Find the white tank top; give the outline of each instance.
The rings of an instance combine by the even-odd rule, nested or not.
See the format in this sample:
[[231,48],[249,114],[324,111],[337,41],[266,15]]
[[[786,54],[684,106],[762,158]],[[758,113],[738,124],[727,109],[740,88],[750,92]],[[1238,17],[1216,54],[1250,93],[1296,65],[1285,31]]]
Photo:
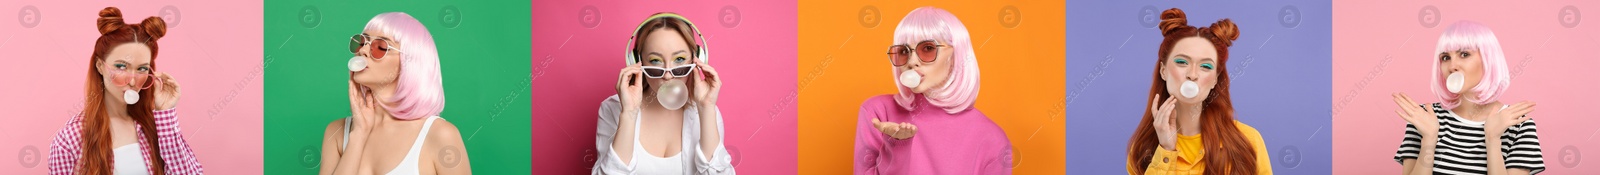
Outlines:
[[[436,116],[431,116],[425,120],[427,120],[416,137],[416,138],[403,160],[392,170],[385,174],[394,175],[409,175],[420,174],[419,163],[420,152],[433,122],[440,117]],[[349,130],[351,123],[351,119],[347,117],[344,130],[345,134],[341,148],[342,151],[348,142],[349,134]]]
[[137,146],[140,145],[136,143],[134,144],[129,144],[115,148],[114,153],[113,168],[116,175],[146,175],[150,174],[147,167],[145,165],[145,160],[141,153],[141,149]]
[[636,165],[634,173],[642,175],[662,174],[673,175],[689,173],[683,170],[688,166],[682,158],[684,152],[689,148],[684,148],[672,156],[668,157],[659,157],[655,155],[651,155],[644,148],[638,139],[639,125],[639,120],[635,120],[634,135],[634,154],[636,158],[634,164]]

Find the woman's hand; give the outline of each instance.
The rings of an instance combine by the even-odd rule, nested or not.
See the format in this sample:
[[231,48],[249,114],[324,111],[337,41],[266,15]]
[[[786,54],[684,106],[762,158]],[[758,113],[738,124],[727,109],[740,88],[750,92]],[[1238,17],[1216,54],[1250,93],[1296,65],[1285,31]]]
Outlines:
[[1487,118],[1485,124],[1485,134],[1493,134],[1490,136],[1497,136],[1506,131],[1510,127],[1520,124],[1532,118],[1525,115],[1534,110],[1535,103],[1527,101],[1521,101],[1506,108],[1497,110],[1489,116]]
[[1154,127],[1160,146],[1164,149],[1171,150],[1175,150],[1177,131],[1176,117],[1174,117],[1174,110],[1177,100],[1175,96],[1170,97],[1163,101],[1157,94],[1152,100],[1151,106],[1150,108],[1153,116],[1152,127]]
[[369,89],[365,88],[349,79],[349,96],[351,111],[352,115],[350,119],[352,123],[351,130],[352,136],[358,133],[363,136],[371,130],[374,122],[378,121],[385,116],[378,101]]
[[179,84],[168,74],[164,72],[159,72],[155,75],[157,81],[154,86],[153,90],[155,91],[155,101],[156,110],[165,110],[172,109],[176,104],[181,94]]
[[642,102],[643,88],[644,83],[643,79],[645,78],[640,64],[637,63],[629,65],[620,71],[615,89],[622,103],[624,115],[631,114],[628,112],[636,112],[640,110]]
[[696,74],[694,81],[695,85],[694,91],[695,93],[694,100],[702,107],[708,107],[713,106],[716,104],[719,93],[723,83],[720,78],[720,74],[711,66],[702,62],[697,62],[696,64],[699,70],[695,72]]
[[1400,108],[1396,112],[1398,116],[1414,126],[1423,137],[1436,137],[1440,126],[1439,125],[1437,116],[1433,112],[1433,107],[1429,105],[1421,105],[1421,108],[1418,107],[1419,104],[1403,93],[1396,93],[1392,95],[1395,104]]
[[914,136],[917,130],[916,126],[909,123],[901,122],[902,123],[887,122],[883,122],[875,117],[872,121],[875,128],[876,128],[881,132],[890,136],[895,139],[900,140],[908,139]]

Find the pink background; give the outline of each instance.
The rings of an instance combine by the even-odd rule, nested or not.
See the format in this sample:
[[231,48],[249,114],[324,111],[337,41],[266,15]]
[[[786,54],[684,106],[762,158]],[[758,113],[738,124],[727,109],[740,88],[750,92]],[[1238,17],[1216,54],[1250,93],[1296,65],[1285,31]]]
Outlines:
[[[262,85],[261,81],[262,51],[262,1],[75,1],[8,1],[0,4],[0,53],[6,53],[4,64],[0,64],[0,94],[0,108],[9,113],[0,125],[0,171],[9,174],[43,174],[47,172],[50,141],[61,127],[81,109],[86,69],[94,40],[99,36],[95,26],[98,11],[108,6],[115,6],[121,9],[127,22],[136,23],[148,16],[159,16],[166,5],[176,7],[179,15],[165,19],[170,27],[166,36],[158,41],[162,48],[157,59],[161,71],[171,74],[182,86],[178,115],[184,135],[208,174],[260,174],[262,170]],[[41,15],[37,27],[25,28],[19,21],[20,9],[29,5],[36,7]],[[25,167],[23,161],[38,161],[33,167]],[[35,147],[39,152],[26,152],[23,147]]]
[[[534,1],[532,9],[532,65],[533,169],[550,174],[588,174],[596,157],[594,136],[599,104],[606,96],[614,95],[617,73],[624,65],[623,57],[627,39],[640,22],[653,13],[667,11],[679,13],[693,21],[709,41],[710,63],[724,76],[725,86],[722,90],[718,104],[724,114],[725,144],[733,155],[737,171],[742,174],[796,174],[796,88],[795,84],[796,36],[796,2],[791,0],[754,2],[746,1]],[[600,14],[586,19],[581,14],[585,6],[593,6]],[[739,10],[737,15],[723,9],[730,6]]]
[[[1530,114],[1537,123],[1547,174],[1592,174],[1600,171],[1600,140],[1595,139],[1596,132],[1600,132],[1593,109],[1600,95],[1591,89],[1597,85],[1591,73],[1595,65],[1600,65],[1592,52],[1600,46],[1595,27],[1600,21],[1600,8],[1595,1],[1475,1],[1471,3],[1458,3],[1454,1],[1419,1],[1343,0],[1334,2],[1333,38],[1333,118],[1334,168],[1333,174],[1394,174],[1402,167],[1392,159],[1403,137],[1405,123],[1393,112],[1399,108],[1392,102],[1391,93],[1404,93],[1423,103],[1439,102],[1428,86],[1435,46],[1440,32],[1456,21],[1471,20],[1487,25],[1494,30],[1504,49],[1513,78],[1510,88],[1499,101],[1508,104],[1526,100],[1538,103],[1536,111]],[[1568,5],[1578,7],[1584,16],[1576,28],[1565,28],[1558,20],[1562,8]],[[1439,23],[1436,27],[1426,28],[1419,17],[1423,8],[1429,5],[1437,7]],[[1573,162],[1584,156],[1589,157],[1571,168],[1564,166],[1563,161]],[[1562,150],[1569,146],[1583,153],[1577,156]],[[1392,60],[1384,61],[1386,56],[1392,56]]]

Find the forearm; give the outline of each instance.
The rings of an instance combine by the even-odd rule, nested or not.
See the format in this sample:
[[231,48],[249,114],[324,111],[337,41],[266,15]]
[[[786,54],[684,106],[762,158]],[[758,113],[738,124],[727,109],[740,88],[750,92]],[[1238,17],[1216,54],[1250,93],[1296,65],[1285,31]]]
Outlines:
[[620,118],[611,146],[613,151],[624,164],[631,164],[630,160],[632,156],[635,137],[636,120],[638,115],[638,111],[628,110],[623,110],[619,116]]
[[700,132],[699,149],[708,157],[716,155],[715,150],[721,143],[722,139],[720,134],[719,121],[722,118],[714,105],[708,105],[700,108],[698,112],[700,117],[699,124]]
[[1408,175],[1420,175],[1433,174],[1432,169],[1434,165],[1435,150],[1438,138],[1435,134],[1425,134],[1419,143],[1419,149],[1418,156],[1410,170],[1406,170]]
[[203,169],[186,140],[183,136],[179,120],[177,118],[175,109],[163,110],[153,111],[158,128],[169,128],[167,129],[157,129],[157,145],[164,149],[159,155],[165,160],[165,165],[167,174],[185,175],[190,174],[203,174]]
[[1486,161],[1487,165],[1486,169],[1488,175],[1507,175],[1508,173],[1505,163],[1505,158],[1502,150],[1503,146],[1499,139],[1502,134],[1498,133],[1486,133],[1484,141],[1486,146],[1487,159]]

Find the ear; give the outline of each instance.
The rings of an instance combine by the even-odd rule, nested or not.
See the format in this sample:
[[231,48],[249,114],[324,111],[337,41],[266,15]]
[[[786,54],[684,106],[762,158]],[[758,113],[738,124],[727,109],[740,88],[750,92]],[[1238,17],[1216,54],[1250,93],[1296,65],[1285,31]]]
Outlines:
[[1166,62],[1162,62],[1158,63],[1158,71],[1161,76],[1160,77],[1161,79],[1165,81],[1170,79],[1168,75],[1168,72],[1166,71],[1167,67],[1165,67]]

